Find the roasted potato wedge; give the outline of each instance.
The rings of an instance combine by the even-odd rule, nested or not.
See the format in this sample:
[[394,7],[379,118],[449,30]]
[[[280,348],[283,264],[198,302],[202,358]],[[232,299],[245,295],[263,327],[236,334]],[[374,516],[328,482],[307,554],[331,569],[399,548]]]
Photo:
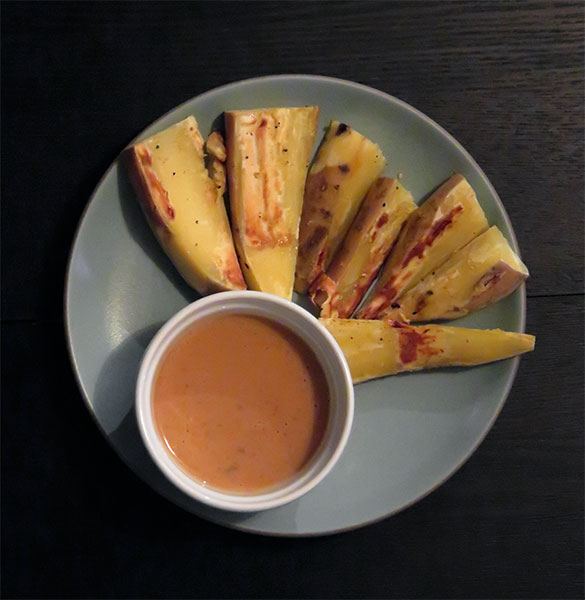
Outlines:
[[297,261],[295,281],[295,290],[299,293],[305,293],[310,285],[329,265],[335,253],[357,213],[368,189],[380,174],[385,165],[385,158],[378,146],[347,125],[336,121],[332,121],[309,172],[306,183],[299,238],[299,251]]
[[415,322],[435,320],[456,319],[500,300],[512,293],[528,276],[528,270],[512,249],[497,227],[493,226],[455,253],[432,274],[427,275],[423,280],[393,303],[395,308],[388,307],[379,313],[378,318]]
[[[201,294],[231,290],[241,290],[246,288],[234,247],[223,198],[225,186],[225,166],[213,155],[210,162],[211,177],[204,166],[204,144],[195,118],[192,116],[151,137],[126,149],[121,158],[125,164],[147,219],[157,239],[186,282]],[[214,134],[215,146],[222,147],[223,143],[219,134]]]
[[298,234],[305,182],[316,131],[319,108],[315,106],[299,108],[276,108],[229,111],[225,113],[228,178],[233,234],[245,278],[250,288],[291,299],[298,246]]
[[356,315],[360,319],[374,319],[385,309],[393,304],[397,299],[440,265],[452,254],[488,228],[487,220],[476,198],[474,191],[462,175],[455,174],[435,191],[408,219],[382,270],[379,278]]
[[534,350],[535,336],[499,330],[480,330],[434,325],[413,326],[394,321],[343,319],[322,319],[322,323],[332,334],[340,346],[348,362],[354,383],[360,383],[367,380],[408,371],[455,366],[472,366],[508,358]]
[[373,184],[367,194],[355,219],[326,272],[321,274],[312,284],[309,291],[312,301],[321,308],[321,318],[335,317],[345,318],[352,314],[374,279],[397,237],[405,220],[417,208],[411,194],[394,178],[381,177]]

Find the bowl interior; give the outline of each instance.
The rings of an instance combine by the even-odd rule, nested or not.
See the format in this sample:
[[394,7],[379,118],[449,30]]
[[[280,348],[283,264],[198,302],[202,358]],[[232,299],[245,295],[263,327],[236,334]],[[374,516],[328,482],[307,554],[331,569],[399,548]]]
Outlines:
[[[153,459],[168,479],[180,489],[194,498],[215,507],[233,510],[259,510],[274,507],[297,498],[311,489],[326,475],[340,456],[348,437],[353,417],[353,388],[347,364],[339,348],[327,330],[310,314],[292,303],[270,295],[248,291],[221,293],[199,300],[185,308],[167,322],[156,335],[148,347],[139,373],[136,391],[136,406],[138,422],[144,442]],[[252,315],[269,319],[286,327],[306,342],[319,361],[326,377],[329,390],[329,410],[328,421],[322,441],[312,457],[297,475],[270,488],[253,493],[241,493],[218,489],[207,486],[191,476],[174,460],[160,436],[153,415],[153,387],[160,362],[173,344],[191,325],[200,320],[230,313]]]

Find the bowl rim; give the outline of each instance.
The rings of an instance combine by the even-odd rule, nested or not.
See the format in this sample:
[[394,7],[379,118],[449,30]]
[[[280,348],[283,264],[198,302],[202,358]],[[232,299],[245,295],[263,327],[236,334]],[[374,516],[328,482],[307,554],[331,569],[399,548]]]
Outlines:
[[[149,454],[163,475],[175,486],[195,500],[216,508],[236,512],[256,512],[278,507],[293,501],[307,493],[322,481],[335,465],[345,449],[352,427],[354,412],[354,388],[348,363],[341,349],[330,332],[309,312],[292,302],[271,294],[249,290],[220,292],[194,301],[173,315],[158,331],[149,344],[143,356],[136,383],[135,394],[135,415],[142,440]],[[231,304],[234,308],[233,312],[244,314],[257,314],[279,324],[278,316],[265,313],[262,309],[271,309],[275,312],[287,312],[293,320],[301,321],[325,342],[318,348],[308,340],[306,335],[298,331],[293,332],[308,344],[319,361],[328,379],[335,377],[336,385],[330,387],[329,401],[342,408],[336,435],[325,442],[315,453],[310,462],[311,467],[275,489],[253,494],[234,493],[206,487],[188,474],[173,460],[157,432],[152,411],[152,390],[157,368],[169,347],[197,320],[211,318],[223,309],[229,309]],[[322,349],[327,348],[327,361],[323,355]]]

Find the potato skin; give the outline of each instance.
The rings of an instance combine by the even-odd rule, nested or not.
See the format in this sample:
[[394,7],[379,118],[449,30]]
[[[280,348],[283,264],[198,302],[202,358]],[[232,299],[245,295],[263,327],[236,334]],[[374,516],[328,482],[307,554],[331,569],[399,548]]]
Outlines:
[[125,149],[121,154],[120,159],[128,175],[136,193],[141,208],[146,218],[149,225],[157,237],[164,235],[168,235],[169,231],[163,211],[159,211],[158,205],[161,203],[156,200],[159,192],[150,185],[148,181],[136,145]]
[[324,269],[330,260],[330,249],[328,245],[332,219],[338,202],[339,190],[346,174],[337,167],[325,167],[318,173],[313,175],[309,174],[306,182],[302,221],[296,272],[295,289],[298,293],[305,293],[309,286]]
[[[470,298],[461,311],[456,311],[457,316],[462,316],[481,309],[489,305],[500,301],[515,291],[528,277],[528,273],[517,270],[503,261],[498,261],[488,273],[478,281]],[[447,318],[456,318],[449,314]]]
[[377,317],[410,322],[456,319],[500,300],[512,293],[528,276],[528,270],[512,249],[497,227],[493,226],[454,254],[441,266],[394,302],[392,306],[383,310]]
[[313,303],[321,307],[321,317],[326,318],[336,316],[341,318],[350,317],[374,279],[397,237],[406,218],[416,207],[411,195],[395,178],[381,177],[370,188],[353,223],[326,272],[320,274],[310,287],[309,293]]

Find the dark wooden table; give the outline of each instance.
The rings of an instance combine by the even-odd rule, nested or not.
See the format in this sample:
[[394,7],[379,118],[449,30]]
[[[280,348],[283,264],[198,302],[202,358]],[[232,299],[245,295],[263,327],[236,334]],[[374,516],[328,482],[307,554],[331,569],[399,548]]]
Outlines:
[[[2,9],[2,592],[4,597],[352,597],[583,598],[583,4],[578,2],[153,3],[3,3]],[[529,270],[527,331],[537,335],[537,351],[523,359],[509,400],[490,434],[471,460],[439,490],[401,514],[360,530],[327,538],[286,540],[245,535],[204,522],[159,497],[130,471],[106,444],[89,416],[73,378],[64,341],[62,303],[66,258],[84,205],[103,172],[129,139],[163,112],[191,97],[226,82],[270,73],[323,73],[368,84],[405,100],[438,121],[466,147],[483,168],[505,202]]]

